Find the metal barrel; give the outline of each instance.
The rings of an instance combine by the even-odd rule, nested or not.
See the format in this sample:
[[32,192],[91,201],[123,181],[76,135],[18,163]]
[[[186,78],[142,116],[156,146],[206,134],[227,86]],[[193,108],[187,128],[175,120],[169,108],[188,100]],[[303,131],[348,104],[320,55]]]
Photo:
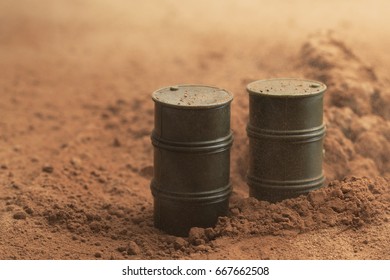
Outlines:
[[191,227],[210,227],[215,225],[219,216],[227,215],[229,197],[231,193],[230,174],[230,149],[234,138],[230,129],[230,104],[233,98],[229,92],[219,88],[200,85],[181,85],[159,89],[153,93],[152,98],[155,103],[155,126],[151,136],[154,152],[154,177],[151,183],[151,189],[154,199],[154,226],[166,232],[178,236],[187,236]]
[[322,169],[323,145],[323,140],[325,132],[325,127],[323,123],[323,94],[326,90],[326,85],[320,82],[300,79],[279,78],[277,79],[261,80],[253,82],[247,85],[247,90],[249,94],[249,121],[247,127],[247,132],[249,139],[249,168],[247,176],[247,180],[250,190],[250,196],[263,200],[274,202],[300,195],[321,187],[325,180]]

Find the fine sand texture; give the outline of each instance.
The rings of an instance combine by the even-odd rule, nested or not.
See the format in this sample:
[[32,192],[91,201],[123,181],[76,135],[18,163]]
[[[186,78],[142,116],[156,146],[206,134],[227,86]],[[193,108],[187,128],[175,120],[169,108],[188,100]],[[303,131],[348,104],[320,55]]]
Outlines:
[[[177,0],[135,1],[72,0],[4,1],[0,4],[0,259],[390,259],[390,52],[390,36],[389,1],[313,1],[305,0],[283,1],[232,1],[181,1]],[[221,217],[214,228],[192,228],[188,238],[175,237],[153,228],[153,200],[149,186],[153,175],[153,149],[150,138],[154,120],[154,106],[151,96],[156,89],[177,84],[205,84],[223,88],[234,94],[231,122],[235,140],[231,152],[231,179],[233,187],[228,216]],[[279,77],[307,78],[324,82],[328,88],[324,98],[324,118],[327,129],[324,144],[324,171],[327,179],[324,187],[309,194],[275,203],[249,198],[246,177],[248,166],[248,140],[245,129],[248,119],[248,94],[244,87],[255,80]]]

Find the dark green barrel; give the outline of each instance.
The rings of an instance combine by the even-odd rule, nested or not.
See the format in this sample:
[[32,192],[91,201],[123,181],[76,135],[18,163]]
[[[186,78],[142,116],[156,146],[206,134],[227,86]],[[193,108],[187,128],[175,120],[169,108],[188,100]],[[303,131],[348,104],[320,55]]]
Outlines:
[[326,89],[325,85],[316,81],[297,79],[279,78],[281,79],[260,80],[248,84],[247,89],[249,96],[249,120],[247,128],[247,132],[249,139],[249,168],[247,178],[251,196],[261,200],[267,200],[273,202],[300,195],[321,187],[325,181],[322,169],[323,141],[325,130],[323,122],[323,94]]
[[230,127],[230,104],[233,98],[231,94],[225,90],[209,86],[195,85],[181,85],[157,90],[152,97],[155,103],[155,126],[151,137],[154,148],[154,177],[151,183],[151,190],[154,197],[154,225],[168,233],[179,236],[187,236],[191,227],[210,227],[215,225],[219,216],[226,216],[228,209],[228,201],[231,193],[230,174],[230,150],[233,139]]

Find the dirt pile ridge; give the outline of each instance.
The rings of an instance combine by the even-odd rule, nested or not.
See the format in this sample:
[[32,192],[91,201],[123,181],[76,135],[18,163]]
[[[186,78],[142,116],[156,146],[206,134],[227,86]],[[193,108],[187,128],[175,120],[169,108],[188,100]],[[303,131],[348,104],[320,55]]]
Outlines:
[[329,227],[352,228],[358,228],[368,224],[375,224],[387,222],[390,212],[389,204],[390,198],[390,189],[389,182],[381,177],[374,180],[366,178],[362,179],[355,178],[351,178],[340,181],[333,181],[326,187],[312,192],[307,196],[303,196],[293,199],[288,199],[278,203],[272,204],[265,201],[261,201],[251,198],[240,200],[232,204],[231,211],[233,216],[229,219],[221,218],[215,230],[222,235],[235,235],[252,234],[273,235],[296,234]]
[[368,225],[380,225],[389,222],[390,212],[390,185],[388,180],[381,178],[374,179],[362,178],[351,178],[341,181],[334,181],[326,187],[312,192],[307,196],[302,196],[292,199],[288,199],[278,203],[269,203],[265,201],[259,201],[253,198],[239,199],[232,202],[229,217],[221,217],[216,227],[204,229],[200,228],[193,228],[190,232],[189,238],[184,238],[167,237],[164,241],[166,245],[177,251],[173,254],[178,257],[197,252],[213,252],[218,251],[218,239],[225,237],[241,240],[247,238],[272,235],[270,236],[294,237],[305,232],[322,230],[329,228],[336,228],[340,231],[352,230],[357,231]]
[[325,153],[324,157],[326,174],[328,179],[342,179],[345,175],[374,177],[379,175],[390,176],[390,92],[385,85],[378,81],[375,69],[362,62],[346,44],[331,33],[314,35],[302,47],[300,56],[302,62],[301,66],[308,77],[319,80],[327,84],[328,89],[325,95],[325,120],[327,128],[327,136],[325,140]]

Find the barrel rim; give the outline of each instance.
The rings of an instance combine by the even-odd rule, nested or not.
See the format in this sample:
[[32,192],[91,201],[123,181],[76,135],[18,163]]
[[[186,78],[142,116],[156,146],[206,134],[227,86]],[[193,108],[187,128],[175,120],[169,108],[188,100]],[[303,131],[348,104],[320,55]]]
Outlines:
[[326,178],[322,169],[321,174],[315,177],[303,179],[280,180],[268,179],[260,178],[255,175],[253,175],[249,172],[246,177],[247,183],[250,189],[253,189],[258,191],[275,192],[283,192],[300,193],[307,192],[311,190],[319,188],[323,186]]
[[[156,90],[152,93],[152,99],[155,103],[160,104],[166,107],[169,107],[179,109],[207,109],[214,108],[223,107],[229,104],[233,101],[234,97],[232,93],[224,89],[219,87],[201,84],[177,84],[179,85],[169,86],[163,87]],[[180,105],[163,102],[157,98],[156,94],[161,91],[166,90],[172,88],[177,88],[179,87],[206,87],[212,89],[214,89],[226,92],[229,97],[226,102],[221,102],[213,104],[203,105],[192,105],[180,104]]]
[[176,152],[199,153],[205,154],[222,152],[226,150],[229,150],[233,143],[234,138],[232,130],[228,135],[216,139],[203,141],[188,142],[174,141],[167,139],[165,139],[159,136],[153,130],[151,137],[152,145],[157,148]]
[[307,129],[293,130],[278,130],[264,129],[256,127],[248,123],[246,130],[248,138],[261,139],[270,139],[278,141],[290,142],[301,143],[306,143],[318,141],[323,139],[326,132],[326,128],[325,124]]
[[[248,84],[247,84],[246,88],[249,95],[256,96],[264,96],[274,98],[304,98],[316,96],[323,94],[327,89],[327,87],[324,83],[314,80],[309,79],[293,78],[289,78],[285,77],[287,78],[279,78],[263,79],[254,81]],[[265,93],[253,90],[250,87],[258,83],[270,81],[279,81],[287,81],[292,80],[317,84],[319,84],[322,89],[321,91],[315,92],[305,93],[307,94],[283,95],[273,94],[269,92]]]
[[150,187],[153,197],[155,198],[173,201],[180,202],[206,203],[214,203],[223,200],[227,198],[231,195],[232,191],[232,184],[229,179],[228,184],[221,187],[199,192],[180,192],[168,190],[161,188],[154,177],[151,182]]

